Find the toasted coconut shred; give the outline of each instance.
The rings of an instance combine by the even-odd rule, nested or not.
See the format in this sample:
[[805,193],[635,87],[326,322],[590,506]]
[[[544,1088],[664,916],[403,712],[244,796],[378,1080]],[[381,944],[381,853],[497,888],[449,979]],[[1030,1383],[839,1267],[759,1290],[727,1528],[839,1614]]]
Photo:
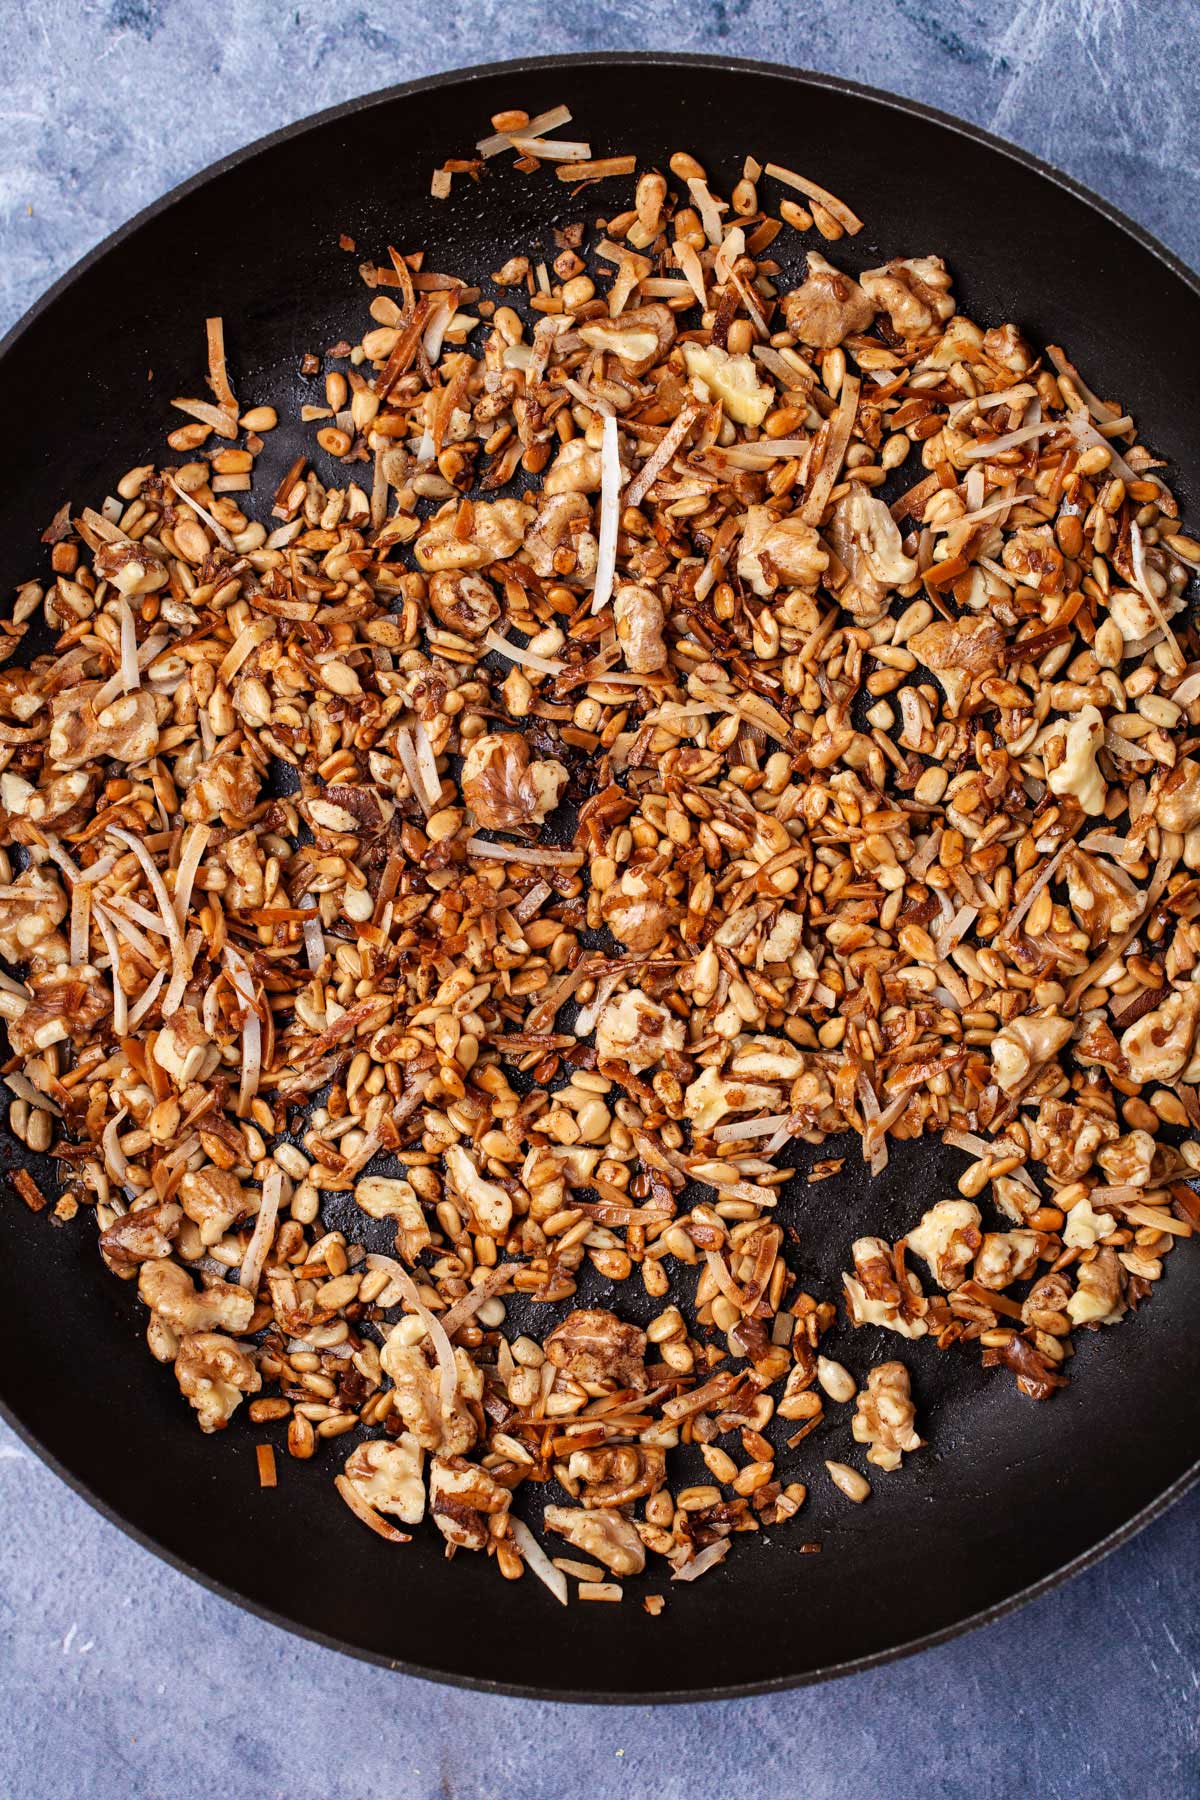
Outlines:
[[[1170,1252],[1200,1224],[1200,881],[1200,643],[1184,602],[1200,553],[1130,416],[1008,323],[958,313],[951,272],[928,244],[873,269],[836,250],[863,222],[813,178],[749,157],[733,192],[682,151],[663,172],[558,133],[570,112],[500,113],[472,157],[446,160],[432,191],[452,203],[458,181],[549,180],[568,219],[552,266],[526,244],[498,245],[495,270],[429,271],[436,245],[390,246],[342,343],[303,366],[321,380],[281,482],[253,479],[273,408],[240,411],[217,318],[162,465],[132,468],[96,508],[62,508],[44,538],[53,568],[20,588],[0,642],[0,990],[10,1131],[45,1162],[49,1218],[94,1214],[105,1265],[131,1284],[201,1430],[279,1430],[279,1449],[323,1465],[357,1521],[396,1548],[419,1528],[568,1599],[614,1600],[650,1566],[685,1584],[722,1564],[736,1534],[770,1530],[796,1515],[821,1460],[844,1499],[866,1501],[871,1484],[826,1441],[837,1405],[858,1389],[852,1439],[881,1473],[920,1448],[908,1369],[941,1352],[979,1355],[1039,1402],[1069,1382],[1079,1334],[1112,1325],[1150,1298]],[[839,1207],[838,1171],[859,1154],[873,1176],[927,1134],[963,1158],[942,1192],[913,1194],[904,1235],[846,1241],[842,1282],[811,1293],[797,1275],[814,1206]],[[820,1354],[838,1324],[892,1331],[902,1356],[855,1377]],[[19,667],[22,640],[39,614],[55,646]]]

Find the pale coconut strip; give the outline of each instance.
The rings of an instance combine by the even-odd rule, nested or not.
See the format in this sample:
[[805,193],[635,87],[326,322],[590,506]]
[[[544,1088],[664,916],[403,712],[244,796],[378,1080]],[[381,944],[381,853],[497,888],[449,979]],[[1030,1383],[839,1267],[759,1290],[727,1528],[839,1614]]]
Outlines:
[[1036,398],[1036,390],[1029,382],[1022,382],[1008,388],[965,399],[951,406],[947,415],[947,423],[955,427],[962,421],[979,413],[1002,405],[1013,406]]
[[342,1472],[334,1476],[334,1486],[345,1503],[360,1521],[379,1537],[394,1543],[408,1543],[412,1541],[412,1535],[396,1528],[360,1493],[352,1480]]
[[705,1259],[708,1270],[720,1291],[739,1311],[744,1311],[747,1304],[747,1298],[718,1251],[710,1247],[705,1249]]
[[396,728],[395,738],[398,755],[413,794],[427,817],[433,810],[433,803],[426,793],[422,774],[409,728],[402,725]]
[[[1004,1158],[1022,1153],[1020,1147],[1011,1140],[1003,1137],[989,1141],[976,1134],[951,1128],[942,1133],[942,1141],[950,1147],[960,1149],[982,1160]],[[1040,1193],[1032,1176],[1022,1163],[1007,1172],[1007,1177],[1017,1181],[1040,1199]]]
[[209,384],[221,408],[233,418],[234,425],[237,426],[239,407],[228,377],[222,317],[208,317],[205,322],[209,371]]
[[1044,436],[1051,435],[1067,427],[1063,420],[1052,420],[1024,426],[1019,429],[1002,435],[989,441],[978,441],[963,449],[960,456],[963,461],[981,461]]
[[452,293],[440,298],[433,310],[422,339],[422,347],[427,360],[431,366],[436,364],[440,356],[447,329],[456,310],[457,296]]
[[792,732],[788,720],[763,697],[756,694],[746,693],[735,700],[710,690],[693,676],[692,680],[698,698],[709,703],[716,710],[740,717],[749,724],[757,726],[784,747],[791,748]]
[[240,953],[230,944],[226,944],[223,958],[227,975],[243,1007],[244,1019],[242,1030],[243,1056],[238,1105],[238,1117],[246,1117],[252,1099],[257,1091],[261,1068],[261,1023],[252,973]]
[[326,946],[317,897],[309,894],[304,903],[305,908],[316,908],[316,916],[307,918],[302,921],[302,931],[307,964],[312,973],[316,973],[322,965],[326,952]]
[[1082,413],[1073,412],[1067,421],[1068,427],[1079,442],[1087,448],[1101,447],[1109,453],[1109,469],[1128,483],[1146,481],[1157,487],[1163,497],[1163,509],[1172,520],[1178,516],[1178,506],[1169,489],[1150,470],[1139,474],[1120,454],[1111,442],[1102,436],[1090,419]]
[[160,954],[136,924],[111,904],[97,900],[94,910],[97,921],[102,917],[108,920],[116,930],[118,934],[157,970],[160,963]]
[[171,406],[193,419],[216,431],[222,438],[233,439],[237,434],[237,419],[222,408],[205,401],[186,397],[175,397],[170,402]]
[[1075,366],[1069,361],[1061,347],[1052,344],[1047,346],[1047,356],[1057,373],[1068,378],[1073,385],[1094,419],[1102,423],[1114,421],[1120,417],[1119,409],[1110,403],[1100,400],[1084,380]]
[[152,979],[129,1014],[128,1024],[130,1033],[134,1032],[153,1005],[166,979],[166,970],[160,970]]
[[59,1118],[63,1116],[61,1109],[43,1093],[29,1078],[18,1070],[4,1077],[5,1083],[16,1096],[25,1100],[36,1108],[46,1111]]
[[453,1406],[458,1391],[459,1379],[453,1347],[442,1323],[424,1303],[413,1278],[400,1262],[387,1255],[369,1253],[364,1260],[367,1268],[386,1272],[395,1283],[403,1298],[423,1323],[437,1356],[440,1375],[440,1394],[443,1407],[448,1410]]
[[872,1084],[865,1072],[860,1071],[857,1078],[857,1089],[866,1125],[862,1138],[862,1147],[864,1159],[869,1161],[871,1176],[878,1176],[887,1166],[889,1158],[885,1132],[881,1124],[881,1110]]
[[727,1141],[752,1138],[771,1135],[781,1125],[786,1125],[790,1114],[785,1113],[743,1123],[733,1122],[716,1127],[711,1135],[718,1141]]
[[1054,877],[1062,861],[1075,847],[1074,838],[1066,841],[1040,872],[1026,893],[1006,921],[996,940],[1002,943],[1015,931],[1030,909],[1038,895]]
[[202,858],[211,836],[211,827],[201,822],[191,827],[186,837],[174,881],[174,910],[179,926],[185,928],[195,879]]
[[449,1337],[464,1326],[485,1303],[507,1285],[515,1274],[527,1266],[522,1262],[514,1261],[493,1269],[466,1295],[455,1302],[442,1317],[441,1324]]
[[170,470],[164,472],[168,483],[182,501],[192,509],[213,531],[220,545],[231,552],[236,549],[233,539],[223,526],[197,501],[181,487]]
[[952,949],[963,939],[979,915],[980,910],[978,906],[964,904],[955,912],[943,931],[935,940],[935,947],[939,960],[944,960]]
[[593,393],[572,377],[565,377],[558,385],[568,392],[585,407],[603,417],[611,415],[615,416],[615,410],[609,402]]
[[673,247],[676,264],[680,268],[700,307],[704,310],[709,306],[703,267],[696,249],[690,244],[678,240]]
[[262,1181],[260,1203],[253,1229],[239,1272],[239,1283],[252,1297],[256,1295],[267,1256],[274,1238],[282,1193],[283,1173],[275,1163],[271,1162]]
[[523,156],[532,156],[543,160],[584,163],[592,160],[592,149],[589,143],[579,140],[550,140],[540,136],[510,133],[510,145]]
[[983,467],[977,463],[971,469],[967,475],[965,486],[965,499],[968,512],[975,511],[984,504],[986,491],[986,477]]
[[[45,848],[52,859],[67,876],[73,884],[88,879],[61,844],[58,839],[48,832],[45,837]],[[13,898],[30,897],[30,890],[26,888],[14,889]],[[109,869],[113,866],[114,859],[109,858]]]
[[690,1582],[699,1578],[723,1560],[728,1553],[731,1541],[727,1538],[720,1538],[715,1540],[680,1566],[676,1566],[672,1581]]
[[687,181],[688,190],[699,214],[709,244],[716,246],[722,246],[723,231],[721,219],[721,209],[711,193],[706,181],[700,177],[690,177]]
[[106,896],[97,902],[112,919],[118,928],[137,949],[157,966],[158,955],[143,933],[147,931],[165,939],[167,934],[160,917],[125,895]]
[[183,935],[162,877],[144,844],[127,831],[111,825],[109,835],[128,845],[141,864],[165,925],[171,949],[173,972],[171,986],[163,1005],[163,1018],[170,1017],[180,1003],[190,972],[186,959],[186,948]]
[[639,284],[644,297],[649,299],[658,298],[669,299],[686,297],[693,291],[689,282],[685,280],[665,277],[648,277]]
[[536,1578],[540,1580],[563,1606],[568,1605],[569,1593],[567,1581],[562,1571],[554,1565],[537,1541],[529,1527],[520,1519],[510,1513],[508,1519],[508,1535]]
[[[1014,487],[972,512],[953,518],[938,519],[929,527],[933,532],[943,534],[952,532],[963,526],[970,526],[1009,510],[1016,505],[1031,504],[1041,499],[1036,493],[1020,494]],[[1013,579],[1006,570],[1006,578]]]
[[128,1113],[128,1106],[122,1106],[105,1127],[101,1135],[101,1145],[106,1171],[112,1179],[124,1185],[128,1177],[128,1163],[118,1141],[119,1126]]
[[735,269],[730,268],[730,279],[742,300],[756,336],[764,339],[769,336],[769,327],[765,316],[760,306],[758,297],[751,286],[744,282]]
[[[545,675],[554,676],[564,673],[566,666],[563,662],[545,657],[513,644],[490,627],[483,639],[484,645],[515,663]],[[615,431],[615,419],[612,423]]]
[[427,793],[435,810],[441,804],[441,778],[437,770],[435,753],[424,722],[418,718],[413,725],[413,740],[417,763]]
[[136,631],[132,610],[125,595],[118,596],[117,608],[120,640],[120,674],[123,692],[130,692],[140,687],[140,673],[138,665]]
[[585,859],[582,852],[496,842],[474,835],[466,841],[465,849],[472,855],[498,861],[516,861],[535,865],[576,867]]
[[695,423],[705,409],[695,404],[687,404],[669,427],[651,455],[629,482],[624,497],[625,507],[635,507],[640,505],[652,484],[673,459],[684,443]]
[[795,189],[824,207],[837,221],[849,235],[856,235],[863,227],[863,223],[844,202],[821,186],[794,172],[775,163],[767,163],[764,172],[785,185]]
[[227,685],[253,652],[276,633],[276,622],[274,618],[260,618],[253,620],[240,631],[217,669],[218,679]]
[[758,360],[791,391],[812,389],[817,378],[813,371],[799,361],[799,357],[794,361],[787,353],[769,345],[757,344],[752,349],[753,356]]
[[1200,669],[1193,669],[1191,673],[1187,674],[1175,690],[1171,693],[1170,698],[1178,705],[1185,706],[1200,698]]
[[620,509],[621,471],[617,422],[615,417],[607,416],[603,419],[601,449],[602,478],[596,571],[591,611],[593,615],[599,613],[611,600],[615,573]]
[[[530,118],[525,126],[516,135],[541,136],[572,121],[572,114],[567,106],[561,105]],[[476,147],[481,157],[488,159],[512,147],[512,134],[505,131],[498,131],[477,142]]]
[[120,944],[112,923],[106,918],[102,909],[96,908],[95,921],[106,946],[110,961],[113,996],[113,1031],[119,1037],[126,1037],[128,1033],[128,1008],[127,995],[121,980],[119,966]]
[[1144,544],[1141,529],[1135,519],[1130,525],[1131,563],[1135,583],[1153,613],[1156,622],[1164,633],[1173,650],[1178,674],[1186,670],[1187,662],[1160,603],[1151,586],[1146,568]]
[[814,527],[819,525],[833,487],[838,478],[852,436],[861,385],[859,378],[848,374],[843,377],[837,409],[832,418],[826,452],[801,512],[801,521]]
[[89,926],[91,907],[91,886],[77,882],[72,889],[71,896],[69,961],[72,967],[81,967],[88,962]]

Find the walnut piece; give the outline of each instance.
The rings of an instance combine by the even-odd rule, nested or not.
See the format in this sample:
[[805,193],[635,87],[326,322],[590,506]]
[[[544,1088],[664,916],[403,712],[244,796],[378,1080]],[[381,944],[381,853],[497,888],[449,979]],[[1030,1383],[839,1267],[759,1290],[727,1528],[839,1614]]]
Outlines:
[[381,1219],[390,1217],[396,1219],[396,1250],[408,1263],[413,1264],[431,1241],[431,1232],[419,1200],[410,1183],[398,1178],[376,1177],[361,1177],[355,1184],[354,1195],[356,1203],[370,1218]]
[[1129,1079],[1140,1084],[1171,1081],[1181,1075],[1189,1062],[1200,1016],[1200,983],[1192,981],[1185,987],[1174,989],[1160,1006],[1146,1013],[1123,1033],[1120,1040],[1121,1051],[1127,1062]]
[[602,1507],[618,1508],[660,1491],[666,1481],[666,1454],[662,1449],[633,1445],[600,1447],[572,1452],[568,1460],[567,1475],[586,1509]]
[[759,379],[758,366],[750,356],[742,353],[731,355],[717,345],[702,345],[689,341],[682,346],[689,375],[700,383],[722,406],[729,419],[741,425],[760,425],[775,401],[775,388]]
[[140,764],[155,754],[159,735],[156,698],[147,688],[120,695],[97,713],[93,701],[100,688],[100,683],[84,683],[54,695],[51,700],[51,725],[48,748],[53,765],[59,770],[75,769],[100,757],[113,758],[129,765]]
[[186,1171],[180,1181],[179,1196],[184,1213],[199,1226],[201,1242],[207,1247],[218,1243],[232,1225],[249,1214],[250,1205],[241,1184],[232,1173],[210,1165],[196,1171]]
[[197,1292],[189,1273],[176,1262],[156,1259],[142,1262],[138,1285],[139,1297],[164,1324],[179,1335],[210,1332],[216,1329],[237,1334],[248,1329],[254,1309],[254,1299],[243,1287],[217,1279]]
[[670,931],[676,910],[669,902],[665,886],[660,878],[641,868],[626,868],[618,880],[605,891],[601,904],[602,917],[615,937],[628,949],[637,953],[653,950]]
[[888,313],[893,330],[904,338],[920,337],[932,331],[936,323],[949,319],[954,312],[954,301],[950,293],[951,279],[940,256],[895,259],[877,269],[864,272],[860,279],[861,288],[877,308]]
[[906,1366],[896,1360],[877,1365],[868,1372],[866,1387],[859,1390],[851,1432],[856,1442],[869,1445],[866,1461],[885,1471],[893,1471],[901,1466],[903,1453],[918,1450],[924,1443],[915,1430],[915,1406],[911,1397],[910,1379]]
[[993,1037],[991,1048],[993,1078],[1004,1092],[1010,1094],[1017,1090],[1033,1070],[1050,1061],[1071,1039],[1074,1021],[1051,1015],[1025,1016],[1013,1020]]
[[770,598],[782,586],[814,592],[821,576],[829,565],[829,557],[815,529],[794,516],[780,518],[766,505],[753,505],[744,513],[737,557],[737,573],[759,598]]
[[456,1194],[468,1206],[472,1228],[478,1234],[502,1239],[509,1229],[513,1212],[512,1199],[506,1190],[497,1183],[482,1176],[471,1153],[460,1144],[448,1148],[445,1153],[447,1171]]
[[620,1513],[609,1508],[578,1509],[548,1505],[544,1514],[544,1525],[621,1577],[641,1573],[645,1566],[645,1549],[635,1526]]
[[579,327],[579,338],[592,349],[607,352],[618,357],[630,375],[642,375],[665,354],[675,340],[676,328],[674,315],[666,305],[652,304],[639,308],[628,309],[613,319],[600,318],[590,319]]
[[647,1384],[645,1365],[646,1339],[644,1332],[605,1309],[592,1308],[573,1310],[545,1339],[544,1350],[550,1362],[565,1374],[585,1383],[612,1382],[618,1386],[644,1390]]
[[1051,792],[1057,796],[1074,799],[1086,814],[1094,816],[1104,812],[1107,788],[1096,762],[1096,755],[1104,740],[1104,720],[1098,708],[1085,704],[1068,725],[1064,736],[1054,732],[1050,741],[1061,745],[1060,758],[1053,767],[1047,762],[1047,781]]
[[853,482],[845,496],[836,503],[828,529],[829,539],[850,578],[838,593],[839,603],[859,619],[867,623],[881,616],[889,590],[913,581],[917,574],[917,562],[904,553],[899,529],[885,503],[865,490],[861,483]]
[[981,1242],[979,1209],[970,1200],[952,1199],[938,1202],[923,1215],[917,1228],[906,1235],[908,1249],[926,1262],[934,1279],[945,1291],[953,1290],[965,1280],[971,1262]]
[[566,493],[551,496],[544,501],[532,526],[525,536],[522,556],[536,575],[545,580],[555,580],[570,575],[587,580],[595,574],[599,543],[592,529],[592,508],[584,494]]
[[1026,1279],[1036,1267],[1044,1240],[1041,1234],[1033,1230],[1019,1229],[1007,1232],[985,1233],[973,1268],[973,1279],[981,1286],[993,1291],[1000,1291],[1015,1282]]
[[660,1064],[668,1051],[681,1051],[684,1043],[685,1029],[684,1022],[637,989],[627,989],[605,1005],[598,1017],[595,1036],[597,1054],[601,1061],[623,1062],[636,1073]]
[[662,634],[665,618],[662,603],[652,589],[635,584],[623,584],[617,589],[613,610],[618,639],[622,647],[626,666],[631,673],[653,673],[663,668],[667,654]]
[[474,573],[439,571],[429,576],[429,605],[438,622],[448,630],[472,640],[481,638],[500,616],[500,603],[494,590],[486,579]]
[[563,444],[544,478],[542,491],[547,495],[571,493],[585,494],[598,492],[602,484],[602,467],[600,451],[591,447],[585,438],[572,438]]
[[404,1432],[398,1438],[367,1441],[357,1445],[346,1461],[343,1472],[364,1500],[378,1512],[391,1515],[410,1525],[419,1525],[425,1513],[425,1494],[423,1476],[424,1449],[410,1433]]
[[874,318],[877,305],[851,276],[837,269],[818,253],[810,251],[808,255],[808,277],[802,286],[783,297],[782,305],[788,328],[803,343],[815,349],[832,349],[849,336],[867,331]]
[[533,517],[532,509],[520,500],[507,498],[496,501],[475,503],[468,535],[464,538],[457,535],[460,502],[451,501],[439,511],[415,540],[414,551],[419,567],[427,573],[450,570],[477,570],[513,556],[520,548],[528,525]]
[[172,1202],[153,1201],[149,1206],[132,1209],[112,1222],[99,1236],[100,1251],[111,1268],[127,1271],[142,1263],[170,1257],[183,1215],[179,1206]]
[[205,1331],[186,1337],[180,1345],[175,1362],[175,1372],[180,1389],[197,1412],[200,1429],[208,1434],[225,1428],[244,1395],[253,1395],[261,1389],[262,1380],[250,1351],[218,1332]]
[[482,1468],[449,1453],[433,1457],[430,1465],[429,1488],[430,1513],[448,1543],[454,1547],[481,1551],[486,1548],[489,1534],[487,1518],[508,1512],[512,1494]]
[[882,1326],[905,1338],[914,1339],[927,1335],[928,1325],[924,1316],[928,1304],[912,1271],[906,1271],[908,1293],[904,1295],[898,1282],[890,1248],[884,1240],[876,1237],[865,1237],[855,1241],[851,1248],[855,1274],[843,1273],[843,1281],[851,1322],[857,1327],[872,1325]]
[[423,1348],[406,1341],[407,1326],[403,1321],[392,1330],[380,1354],[381,1367],[394,1383],[395,1407],[407,1429],[424,1449],[451,1455],[462,1455],[474,1445],[477,1435],[476,1422],[467,1405],[469,1399],[478,1400],[482,1394],[482,1377],[465,1350],[456,1348],[455,1359],[460,1385],[450,1408],[442,1406],[439,1369],[431,1364]]
[[1124,1274],[1119,1260],[1113,1248],[1101,1247],[1090,1260],[1079,1263],[1076,1270],[1077,1287],[1067,1306],[1067,1313],[1074,1326],[1101,1326],[1118,1322],[1127,1310],[1123,1295]]
[[485,828],[506,830],[522,824],[541,824],[557,804],[568,779],[567,769],[555,759],[531,759],[528,742],[520,732],[488,733],[472,741],[464,762],[461,780],[463,796],[479,824]]

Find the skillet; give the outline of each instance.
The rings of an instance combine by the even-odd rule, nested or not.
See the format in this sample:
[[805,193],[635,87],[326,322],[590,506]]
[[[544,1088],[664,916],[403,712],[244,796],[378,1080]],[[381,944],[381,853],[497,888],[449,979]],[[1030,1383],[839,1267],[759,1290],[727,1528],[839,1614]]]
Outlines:
[[[335,1466],[280,1462],[280,1487],[260,1491],[245,1413],[215,1442],[200,1436],[169,1372],[149,1359],[135,1296],[102,1268],[86,1216],[58,1230],[5,1196],[0,1302],[9,1350],[0,1363],[0,1407],[56,1472],[135,1538],[223,1595],[301,1634],[408,1672],[492,1690],[563,1699],[619,1701],[715,1698],[792,1685],[868,1666],[995,1616],[1104,1553],[1161,1510],[1200,1473],[1200,1430],[1194,1402],[1200,1262],[1184,1248],[1151,1303],[1116,1333],[1084,1334],[1069,1389],[1038,1407],[965,1354],[906,1347],[928,1447],[855,1509],[829,1487],[819,1461],[852,1450],[845,1421],[806,1443],[789,1475],[810,1481],[811,1497],[797,1521],[750,1541],[693,1587],[669,1589],[664,1614],[648,1619],[637,1586],[622,1606],[557,1606],[532,1578],[513,1585],[467,1554],[446,1564],[431,1530],[397,1551],[351,1521],[329,1480]],[[1184,426],[1200,412],[1200,285],[1162,246],[1062,176],[989,136],[926,109],[834,79],[724,59],[650,54],[537,59],[422,80],[340,107],[239,152],[150,207],[62,279],[0,345],[0,379],[24,449],[0,496],[0,583],[5,591],[38,571],[36,535],[63,502],[97,503],[127,467],[162,453],[171,394],[196,390],[205,315],[223,314],[231,368],[244,404],[270,400],[284,421],[261,460],[255,494],[270,491],[312,430],[288,423],[318,391],[298,374],[301,357],[363,327],[367,301],[356,264],[395,243],[474,279],[564,224],[623,206],[628,183],[591,189],[577,202],[548,169],[526,180],[492,164],[479,187],[459,177],[448,204],[429,198],[430,171],[448,155],[466,154],[499,109],[567,104],[598,154],[636,150],[641,168],[690,148],[727,193],[747,153],[780,161],[832,186],[867,220],[861,236],[835,246],[834,259],[856,272],[897,254],[941,253],[952,268],[962,309],[986,325],[1013,318],[1035,342],[1062,342],[1096,388],[1129,404],[1147,441],[1166,457],[1183,508],[1196,493],[1198,466]],[[869,1229],[893,1238],[958,1178],[962,1154],[928,1142],[895,1146],[885,1175],[870,1185],[855,1144],[839,1178],[788,1194],[779,1216],[802,1233],[798,1272],[832,1294],[850,1239]],[[890,1350],[881,1333],[840,1331],[830,1347],[859,1373]],[[45,1162],[0,1132],[0,1172],[26,1164],[53,1190]],[[339,232],[357,240],[358,257],[338,251]]]

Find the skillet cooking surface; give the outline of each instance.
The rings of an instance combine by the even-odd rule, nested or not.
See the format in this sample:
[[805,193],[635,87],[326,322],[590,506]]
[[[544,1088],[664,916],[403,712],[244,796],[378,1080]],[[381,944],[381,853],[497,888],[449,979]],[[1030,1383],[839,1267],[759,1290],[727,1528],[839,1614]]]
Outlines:
[[[385,1545],[350,1519],[330,1480],[346,1447],[332,1444],[312,1467],[281,1458],[278,1490],[259,1490],[253,1445],[270,1434],[239,1416],[218,1441],[201,1436],[170,1372],[149,1359],[134,1293],[102,1268],[88,1217],[58,1230],[7,1197],[0,1287],[9,1351],[0,1367],[0,1395],[7,1415],[68,1480],[125,1529],[201,1580],[279,1622],[353,1652],[437,1678],[548,1696],[625,1700],[735,1693],[819,1678],[958,1630],[1052,1581],[1142,1523],[1200,1471],[1194,1391],[1200,1260],[1183,1247],[1152,1302],[1118,1331],[1082,1335],[1071,1387],[1047,1405],[1030,1404],[1003,1372],[985,1376],[970,1353],[904,1346],[929,1446],[856,1508],[831,1489],[820,1461],[851,1451],[848,1407],[781,1465],[811,1490],[800,1516],[761,1538],[739,1537],[727,1562],[689,1588],[634,1581],[624,1606],[557,1605],[533,1577],[508,1585],[479,1557],[443,1561],[438,1535],[425,1528],[403,1549]],[[26,446],[1,495],[0,584],[6,592],[38,570],[36,535],[64,500],[96,504],[128,466],[164,454],[170,395],[199,391],[205,314],[223,314],[233,377],[244,404],[271,401],[284,421],[258,462],[255,509],[314,431],[288,423],[320,387],[297,376],[301,355],[363,330],[369,297],[356,275],[359,260],[427,246],[432,265],[477,278],[536,241],[553,257],[552,227],[626,205],[630,181],[602,184],[575,201],[549,168],[528,179],[490,163],[480,186],[458,177],[448,204],[429,199],[431,168],[469,149],[502,107],[568,105],[598,154],[636,151],[641,168],[690,148],[727,194],[748,152],[825,181],[867,220],[863,233],[832,250],[855,273],[893,255],[938,252],[950,263],[962,309],[986,325],[1014,319],[1036,343],[1062,342],[1100,393],[1121,398],[1137,416],[1143,441],[1182,465],[1171,479],[1186,509],[1196,468],[1184,425],[1200,415],[1200,289],[1157,245],[1050,172],[950,120],[828,79],[715,60],[592,56],[477,71],[396,89],[266,140],[168,197],[65,278],[3,345],[3,392]],[[893,1239],[953,1183],[967,1159],[931,1142],[894,1147],[887,1173],[870,1189],[855,1143],[840,1177],[788,1195],[779,1217],[803,1232],[798,1271],[823,1294],[834,1294],[850,1240],[869,1229]],[[859,1373],[891,1351],[883,1333],[838,1331],[825,1346]],[[795,273],[810,241],[786,230],[774,246]],[[643,1591],[667,1593],[664,1615],[651,1621],[639,1605]],[[0,1134],[0,1166],[29,1158],[23,1146]],[[338,251],[340,232],[357,239],[357,256]]]

